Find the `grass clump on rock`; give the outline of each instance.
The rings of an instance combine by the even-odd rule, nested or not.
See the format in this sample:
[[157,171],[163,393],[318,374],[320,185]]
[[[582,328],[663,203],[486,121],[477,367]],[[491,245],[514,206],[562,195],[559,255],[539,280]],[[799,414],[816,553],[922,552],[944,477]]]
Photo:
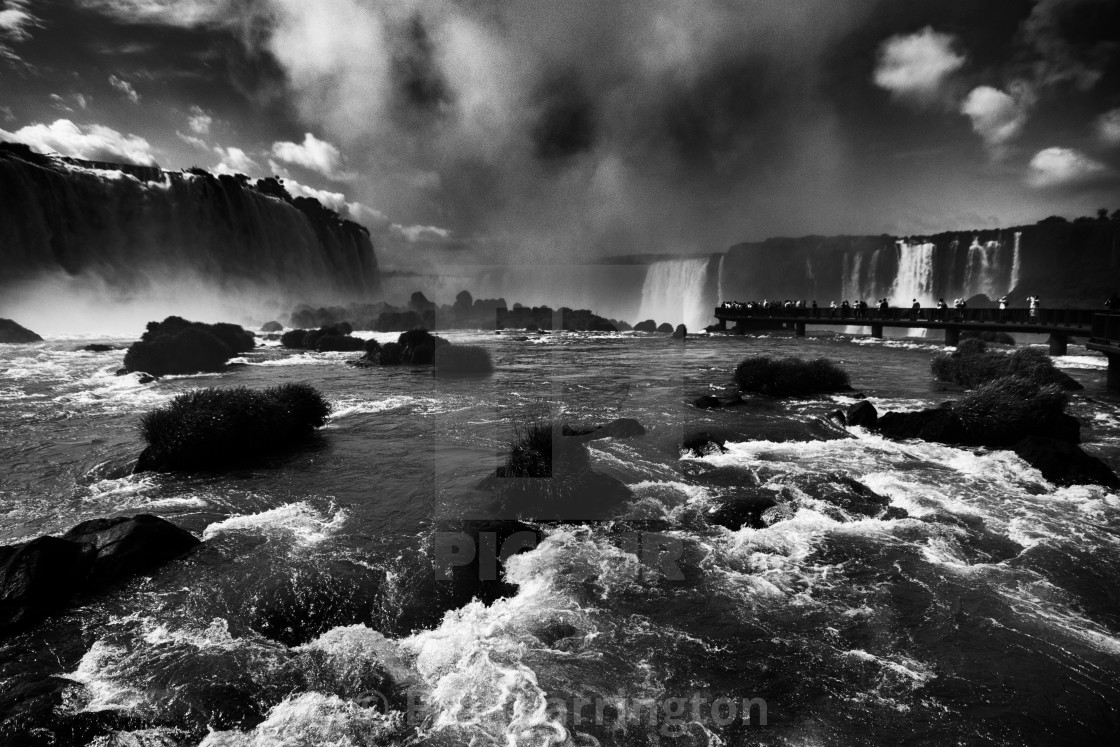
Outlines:
[[141,419],[141,433],[148,446],[140,455],[135,471],[216,470],[250,462],[295,444],[304,439],[325,423],[331,406],[314,387],[301,383],[277,386],[261,391],[243,387],[222,389],[214,388],[199,389],[179,395],[166,406],[148,413]]
[[1064,412],[1069,399],[1066,391],[1056,384],[1040,384],[1032,378],[1011,376],[993,380],[964,395],[954,403],[952,409],[959,421],[966,442],[994,447],[1014,444],[1028,434],[1051,436],[1068,428],[1068,418]]
[[338,351],[347,352],[363,350],[365,346],[365,341],[350,335],[352,328],[347,322],[325,326],[318,329],[308,330],[301,329],[291,330],[283,334],[280,339],[283,346],[291,349],[314,350],[319,352]]
[[161,322],[150,322],[140,340],[129,347],[124,359],[124,369],[129,372],[144,372],[157,376],[221,371],[230,358],[253,349],[256,343],[253,335],[237,325],[225,323],[211,324],[193,322],[172,315]]
[[490,354],[485,348],[477,346],[448,344],[437,348],[435,352],[435,371],[436,375],[459,376],[485,375],[493,372],[493,365]]
[[1083,388],[1077,381],[1055,367],[1049,356],[1037,348],[1022,347],[1009,354],[989,350],[984,342],[977,338],[963,339],[955,352],[940,355],[931,360],[931,372],[937,380],[953,383],[970,388],[977,387],[1000,378],[1011,377],[1030,380],[1039,386],[1053,384],[1069,390],[1075,390]]
[[735,370],[734,379],[741,391],[757,393],[777,397],[798,396],[851,390],[848,374],[828,359],[822,358],[807,361],[799,358],[773,358],[766,355],[744,359]]

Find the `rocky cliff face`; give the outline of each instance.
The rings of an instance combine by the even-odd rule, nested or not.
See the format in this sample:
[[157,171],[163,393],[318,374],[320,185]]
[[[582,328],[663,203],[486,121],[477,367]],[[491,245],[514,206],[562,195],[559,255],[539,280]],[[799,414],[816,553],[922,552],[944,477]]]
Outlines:
[[177,172],[38,155],[23,146],[0,143],[0,287],[60,271],[70,276],[93,276],[113,289],[127,290],[157,277],[172,278],[185,273],[225,289],[239,289],[249,285],[306,298],[373,299],[381,295],[380,277],[368,230],[307,198],[291,198],[274,179],[254,183],[245,177],[217,176],[198,170]]
[[861,236],[782,238],[736,245],[729,250],[720,275],[722,300],[787,299],[815,299],[824,304],[832,300],[872,300],[886,296],[893,305],[907,305],[913,297],[928,306],[941,297],[948,299],[984,294],[993,299],[1008,293],[1015,303],[1022,303],[1027,295],[1040,294],[1047,306],[1098,306],[1112,293],[1120,289],[1120,221],[1085,221],[1069,223],[1045,223],[999,230],[963,231],[913,237]]

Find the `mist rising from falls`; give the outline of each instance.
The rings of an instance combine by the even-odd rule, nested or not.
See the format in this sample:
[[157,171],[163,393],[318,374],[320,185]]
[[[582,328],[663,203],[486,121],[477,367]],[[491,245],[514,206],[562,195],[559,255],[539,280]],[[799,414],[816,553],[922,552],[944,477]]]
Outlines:
[[642,290],[641,305],[638,315],[641,319],[653,319],[659,323],[668,322],[674,326],[683,323],[691,330],[700,330],[713,322],[714,297],[708,290],[710,257],[698,259],[670,260],[659,261],[649,265]]
[[932,242],[912,243],[900,239],[897,244],[899,252],[898,271],[893,284],[890,296],[896,305],[909,306],[912,299],[916,299],[924,306],[933,306],[937,299],[933,285],[934,259],[936,248]]

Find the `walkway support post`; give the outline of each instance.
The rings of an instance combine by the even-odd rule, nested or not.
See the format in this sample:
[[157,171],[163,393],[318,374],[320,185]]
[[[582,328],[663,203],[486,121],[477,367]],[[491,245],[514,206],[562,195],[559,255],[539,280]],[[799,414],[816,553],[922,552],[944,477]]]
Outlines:
[[871,327],[871,337],[878,339],[883,339],[883,324],[872,324]]
[[795,322],[795,337],[804,337],[806,332],[806,326],[804,322]]
[[1107,355],[1108,364],[1107,369],[1106,387],[1109,391],[1120,392],[1120,356],[1112,355]]
[[[1067,354],[1068,344],[1068,335],[1056,332],[1049,335],[1049,354],[1052,356],[1063,356]],[[1109,357],[1109,366],[1112,366],[1113,357]]]
[[959,328],[953,327],[945,327],[945,346],[958,346],[960,339],[960,332]]

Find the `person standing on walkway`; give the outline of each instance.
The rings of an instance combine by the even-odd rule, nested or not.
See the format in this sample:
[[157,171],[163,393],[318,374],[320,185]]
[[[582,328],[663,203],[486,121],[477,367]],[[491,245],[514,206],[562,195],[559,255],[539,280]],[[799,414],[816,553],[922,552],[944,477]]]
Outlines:
[[998,299],[999,315],[999,320],[1001,323],[1005,322],[1007,317],[1008,297],[1005,295]]
[[916,298],[912,300],[911,313],[911,321],[916,321],[918,318],[921,306]]
[[1028,299],[1029,303],[1029,313],[1031,321],[1037,321],[1040,304],[1040,297],[1031,295]]

